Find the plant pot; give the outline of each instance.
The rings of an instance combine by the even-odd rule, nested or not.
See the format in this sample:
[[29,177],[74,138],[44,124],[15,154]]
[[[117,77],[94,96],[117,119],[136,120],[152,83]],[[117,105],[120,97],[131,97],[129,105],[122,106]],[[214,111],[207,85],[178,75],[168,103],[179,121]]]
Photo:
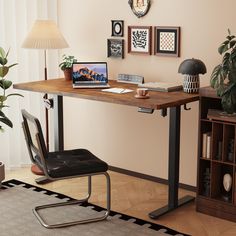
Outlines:
[[1,188],[1,183],[5,178],[5,167],[3,163],[1,161],[0,163],[0,186]]
[[64,74],[65,80],[72,80],[72,68],[67,68],[63,70]]

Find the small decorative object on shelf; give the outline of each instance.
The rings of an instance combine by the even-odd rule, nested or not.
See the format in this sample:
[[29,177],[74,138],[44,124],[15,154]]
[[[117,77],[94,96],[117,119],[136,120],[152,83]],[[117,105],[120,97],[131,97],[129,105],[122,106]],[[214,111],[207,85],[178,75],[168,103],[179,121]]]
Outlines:
[[203,195],[206,196],[210,196],[210,168],[206,168],[204,173],[203,174],[203,187],[204,187],[203,191]]
[[234,153],[234,144],[235,140],[234,139],[230,139],[229,141],[228,148],[227,161],[232,162],[233,161]]
[[211,134],[212,136],[211,132],[205,132],[207,133],[203,133],[202,136],[202,158],[210,159],[211,158],[210,154],[211,156]]
[[66,56],[65,53],[62,57],[62,61],[59,65],[59,66],[64,73],[65,79],[67,80],[71,80],[72,78],[72,66],[74,62],[77,62],[77,59],[73,56]]
[[221,104],[223,109],[226,113],[231,114],[235,112],[236,110],[236,79],[235,81],[236,75],[236,44],[235,35],[231,35],[231,33],[229,29],[228,32],[228,36],[227,36],[225,41],[222,43],[218,49],[219,54],[223,56],[222,61],[220,64],[215,67],[212,73],[210,83],[212,88],[216,89],[217,94],[221,99]]
[[216,158],[216,160],[220,160],[218,161],[222,160],[222,141],[218,141],[218,148]]
[[129,0],[128,3],[130,6],[133,12],[138,18],[142,17],[148,13],[151,3],[151,0]]
[[224,191],[222,197],[224,201],[231,202],[232,198],[231,196],[232,196],[231,190],[232,188],[232,178],[230,174],[226,173],[223,177],[223,183]]
[[193,59],[187,59],[182,62],[179,67],[178,72],[179,73],[183,74],[184,76],[183,88],[184,92],[189,93],[198,93],[199,91],[200,83],[199,74],[205,74],[207,70],[205,65],[201,60],[192,58]]

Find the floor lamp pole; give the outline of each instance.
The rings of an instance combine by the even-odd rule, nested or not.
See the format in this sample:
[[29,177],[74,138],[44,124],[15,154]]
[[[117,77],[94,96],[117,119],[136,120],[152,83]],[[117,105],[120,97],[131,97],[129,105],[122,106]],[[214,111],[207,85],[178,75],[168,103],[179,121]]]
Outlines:
[[[45,108],[45,121],[46,137],[46,147],[49,152],[49,123],[48,114],[48,110],[49,109]],[[44,64],[45,62],[44,66],[45,64],[44,71],[44,79],[47,80],[47,63],[46,48],[44,51]],[[48,95],[46,93],[44,96],[44,99],[48,100],[46,99],[48,99]]]
[[[48,110],[49,109],[45,108],[45,123],[46,139],[46,147],[49,152],[49,129],[48,114]],[[31,166],[31,170],[34,174],[39,175],[44,175],[43,171],[40,170],[38,166],[34,164],[34,165]],[[46,48],[44,51],[44,79],[47,80],[47,63],[46,52]],[[46,99],[48,99],[48,95],[46,93],[43,98]]]

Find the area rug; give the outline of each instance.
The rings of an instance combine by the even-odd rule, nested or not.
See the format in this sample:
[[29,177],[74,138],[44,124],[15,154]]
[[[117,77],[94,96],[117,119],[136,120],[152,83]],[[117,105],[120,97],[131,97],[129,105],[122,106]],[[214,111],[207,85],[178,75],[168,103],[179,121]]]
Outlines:
[[[111,213],[107,220],[94,223],[84,224],[56,229],[46,229],[40,224],[32,212],[32,208],[38,205],[74,200],[67,196],[50,191],[16,180],[10,180],[3,183],[0,192],[0,235],[3,236],[66,236],[143,236],[165,236],[169,235],[182,236],[186,235],[166,227],[139,219],[120,213],[113,211]],[[85,204],[63,209],[45,209],[44,217],[51,221],[50,223],[56,223],[61,221],[70,220],[81,216],[100,215],[104,209],[98,206],[87,203]]]

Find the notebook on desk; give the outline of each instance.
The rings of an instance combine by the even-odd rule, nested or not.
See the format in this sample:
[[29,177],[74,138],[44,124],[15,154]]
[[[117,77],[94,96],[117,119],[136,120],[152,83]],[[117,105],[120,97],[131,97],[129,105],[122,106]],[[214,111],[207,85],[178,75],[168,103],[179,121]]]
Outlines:
[[72,72],[73,88],[106,88],[110,87],[108,83],[107,63],[105,62],[77,62],[72,64]]

